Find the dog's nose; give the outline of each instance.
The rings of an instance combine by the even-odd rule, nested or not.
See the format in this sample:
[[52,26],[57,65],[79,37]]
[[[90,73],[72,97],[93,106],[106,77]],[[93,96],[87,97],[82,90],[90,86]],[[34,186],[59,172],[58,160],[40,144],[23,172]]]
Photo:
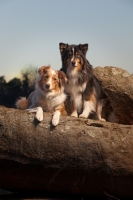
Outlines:
[[73,61],[71,62],[72,66],[75,66],[75,63],[77,62]]
[[50,87],[50,83],[46,83],[45,87],[47,88],[45,89],[49,89]]

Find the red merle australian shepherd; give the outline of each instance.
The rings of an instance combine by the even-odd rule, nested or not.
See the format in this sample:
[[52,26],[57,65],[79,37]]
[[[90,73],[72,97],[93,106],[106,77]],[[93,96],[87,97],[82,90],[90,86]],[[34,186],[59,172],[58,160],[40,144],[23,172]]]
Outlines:
[[22,97],[16,101],[16,106],[18,109],[25,110],[25,109],[29,112],[35,112],[36,114],[36,118],[39,122],[43,120],[43,111],[45,112],[49,112],[53,113],[52,122],[52,126],[57,126],[59,123],[60,115],[67,115],[64,104],[64,102],[66,99],[66,95],[64,92],[64,86],[67,82],[67,80],[66,76],[63,72],[55,70],[54,70],[49,66],[42,66],[38,71],[39,76],[37,77],[35,90],[30,94],[28,98]]
[[86,53],[88,49],[88,44],[70,45],[63,43],[59,43],[60,54],[61,52],[62,67],[60,70],[64,72],[67,76],[68,80],[68,82],[65,87],[65,90],[69,97],[71,103],[68,105],[71,107],[70,112],[71,116],[85,118],[90,118],[105,121],[115,122],[115,116],[113,107],[110,100],[104,92],[102,88],[101,82],[97,79],[93,73],[93,69],[92,67],[86,58]]

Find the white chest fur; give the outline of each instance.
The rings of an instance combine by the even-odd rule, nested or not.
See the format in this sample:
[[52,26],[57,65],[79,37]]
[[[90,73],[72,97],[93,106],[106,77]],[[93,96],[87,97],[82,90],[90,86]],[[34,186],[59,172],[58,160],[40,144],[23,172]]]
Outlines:
[[35,95],[36,97],[35,102],[39,102],[36,104],[40,106],[44,109],[42,110],[46,112],[52,111],[58,106],[64,102],[66,98],[66,94],[64,94],[64,93],[60,91],[59,93],[54,93],[54,91],[48,92],[47,93],[42,91],[38,88],[36,89],[37,95]]
[[66,95],[64,93],[60,93],[56,95],[47,95],[46,99],[47,103],[47,107],[49,111],[54,108],[58,106],[64,102],[66,98]]
[[80,110],[82,107],[83,101],[82,103],[83,99],[82,101],[82,95],[85,90],[86,86],[86,82],[82,84],[81,85],[77,84],[77,78],[73,77],[74,78],[70,78],[67,85],[66,86],[65,91],[66,89],[66,91],[70,96],[71,100],[73,101],[75,106],[77,110]]

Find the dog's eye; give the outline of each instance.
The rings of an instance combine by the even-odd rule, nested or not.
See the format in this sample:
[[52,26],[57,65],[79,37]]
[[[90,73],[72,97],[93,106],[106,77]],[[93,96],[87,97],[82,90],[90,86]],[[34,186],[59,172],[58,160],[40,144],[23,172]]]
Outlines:
[[57,81],[57,79],[55,78],[52,79],[55,81]]
[[69,55],[72,55],[72,52],[69,52]]
[[43,77],[45,77],[47,80],[48,76],[47,75]]

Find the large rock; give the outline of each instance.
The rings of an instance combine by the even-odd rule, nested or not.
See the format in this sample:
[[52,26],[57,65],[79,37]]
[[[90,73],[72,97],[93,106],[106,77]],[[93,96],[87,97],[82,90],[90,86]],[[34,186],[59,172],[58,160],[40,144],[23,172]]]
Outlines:
[[98,196],[104,197],[107,193],[118,198],[124,197],[133,197],[133,158],[133,125],[123,125],[115,123],[103,122],[66,116],[62,116],[59,125],[55,128],[51,126],[51,121],[52,115],[49,113],[44,113],[44,119],[40,124],[35,121],[34,114],[19,110],[0,107],[0,188],[11,191],[38,191],[46,193],[47,192],[66,195],[80,195],[81,197],[88,196]]
[[112,101],[114,105],[115,111],[116,109],[116,114],[118,118],[118,123],[125,124],[133,124],[133,76],[127,72],[127,71],[120,68],[113,67],[109,66],[111,67],[98,67],[94,68],[94,73],[98,79],[102,81],[104,90],[108,95]]

